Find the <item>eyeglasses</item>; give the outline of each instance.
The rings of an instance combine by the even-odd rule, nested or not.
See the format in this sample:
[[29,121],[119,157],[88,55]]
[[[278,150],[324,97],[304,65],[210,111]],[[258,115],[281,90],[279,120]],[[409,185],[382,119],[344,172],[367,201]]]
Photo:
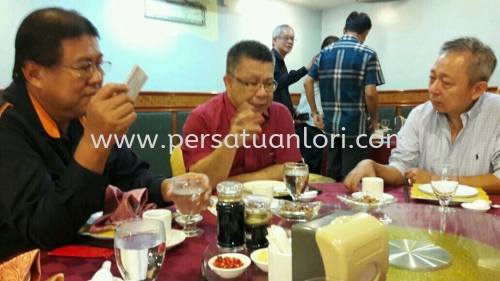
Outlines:
[[240,83],[246,86],[247,91],[251,92],[255,92],[259,90],[261,86],[263,87],[266,92],[271,93],[275,91],[279,84],[275,81],[264,83],[265,84],[247,82],[231,74],[229,74],[233,77]]
[[61,64],[57,66],[61,67],[75,70],[77,73],[78,77],[86,79],[88,79],[97,71],[103,76],[109,72],[111,67],[112,63],[108,61],[104,61],[96,63],[95,64],[87,60],[87,64],[82,66],[64,65]]
[[293,37],[285,36],[287,37],[276,37],[284,41],[288,41],[297,42],[297,41],[298,40]]

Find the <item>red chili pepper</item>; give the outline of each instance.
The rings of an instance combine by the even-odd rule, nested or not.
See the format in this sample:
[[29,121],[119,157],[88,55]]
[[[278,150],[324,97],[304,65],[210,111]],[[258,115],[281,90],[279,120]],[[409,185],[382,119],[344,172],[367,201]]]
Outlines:
[[232,257],[224,257],[218,256],[214,262],[214,266],[220,268],[227,269],[238,268],[242,266],[243,266],[243,262],[240,259]]

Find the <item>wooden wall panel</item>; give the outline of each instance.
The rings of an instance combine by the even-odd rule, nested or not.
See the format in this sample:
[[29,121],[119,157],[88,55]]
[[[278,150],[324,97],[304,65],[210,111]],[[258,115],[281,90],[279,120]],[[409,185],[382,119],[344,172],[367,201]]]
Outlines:
[[[211,98],[218,94],[217,92],[154,92],[148,91],[141,93],[134,103],[137,111],[189,111],[193,109],[197,106],[204,103]],[[428,100],[429,96],[427,89],[413,89],[411,90],[395,90],[379,91],[379,106],[384,107],[392,106],[401,107],[418,105]],[[291,93],[293,104],[297,105],[300,98],[300,93]],[[496,92],[496,87],[489,87],[488,92]]]

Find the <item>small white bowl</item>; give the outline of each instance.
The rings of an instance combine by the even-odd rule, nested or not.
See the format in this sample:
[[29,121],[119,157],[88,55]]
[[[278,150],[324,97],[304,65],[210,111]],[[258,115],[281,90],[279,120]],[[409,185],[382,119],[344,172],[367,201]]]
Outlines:
[[[227,253],[223,254],[220,254],[215,256],[211,258],[208,262],[209,267],[218,275],[223,278],[227,279],[231,278],[235,278],[242,274],[248,267],[251,263],[251,261],[249,257],[243,254],[235,253]],[[242,261],[243,265],[241,267],[230,269],[226,269],[215,267],[214,264],[215,260],[219,257],[223,257],[221,258],[228,257],[237,258]]]
[[462,203],[461,206],[465,209],[472,211],[479,212],[485,212],[489,210],[490,209],[489,205],[486,206],[474,204],[475,203]]
[[[267,262],[268,254],[268,248],[262,248],[264,249],[259,249],[253,252],[252,251],[251,257],[250,255],[252,261],[256,264],[258,268],[265,272],[268,272],[268,260]],[[266,260],[265,261],[261,259],[263,258]]]
[[309,202],[313,201],[313,199],[317,197],[318,192],[316,191],[306,191],[299,197],[299,201],[304,202]]

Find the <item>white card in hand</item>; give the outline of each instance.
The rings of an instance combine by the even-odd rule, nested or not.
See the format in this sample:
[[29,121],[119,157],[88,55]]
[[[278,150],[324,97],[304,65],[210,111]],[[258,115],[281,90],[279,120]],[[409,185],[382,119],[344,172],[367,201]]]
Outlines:
[[129,89],[128,96],[134,101],[137,97],[139,94],[141,89],[144,85],[148,78],[148,77],[144,71],[136,64],[135,64],[125,81],[124,83]]

